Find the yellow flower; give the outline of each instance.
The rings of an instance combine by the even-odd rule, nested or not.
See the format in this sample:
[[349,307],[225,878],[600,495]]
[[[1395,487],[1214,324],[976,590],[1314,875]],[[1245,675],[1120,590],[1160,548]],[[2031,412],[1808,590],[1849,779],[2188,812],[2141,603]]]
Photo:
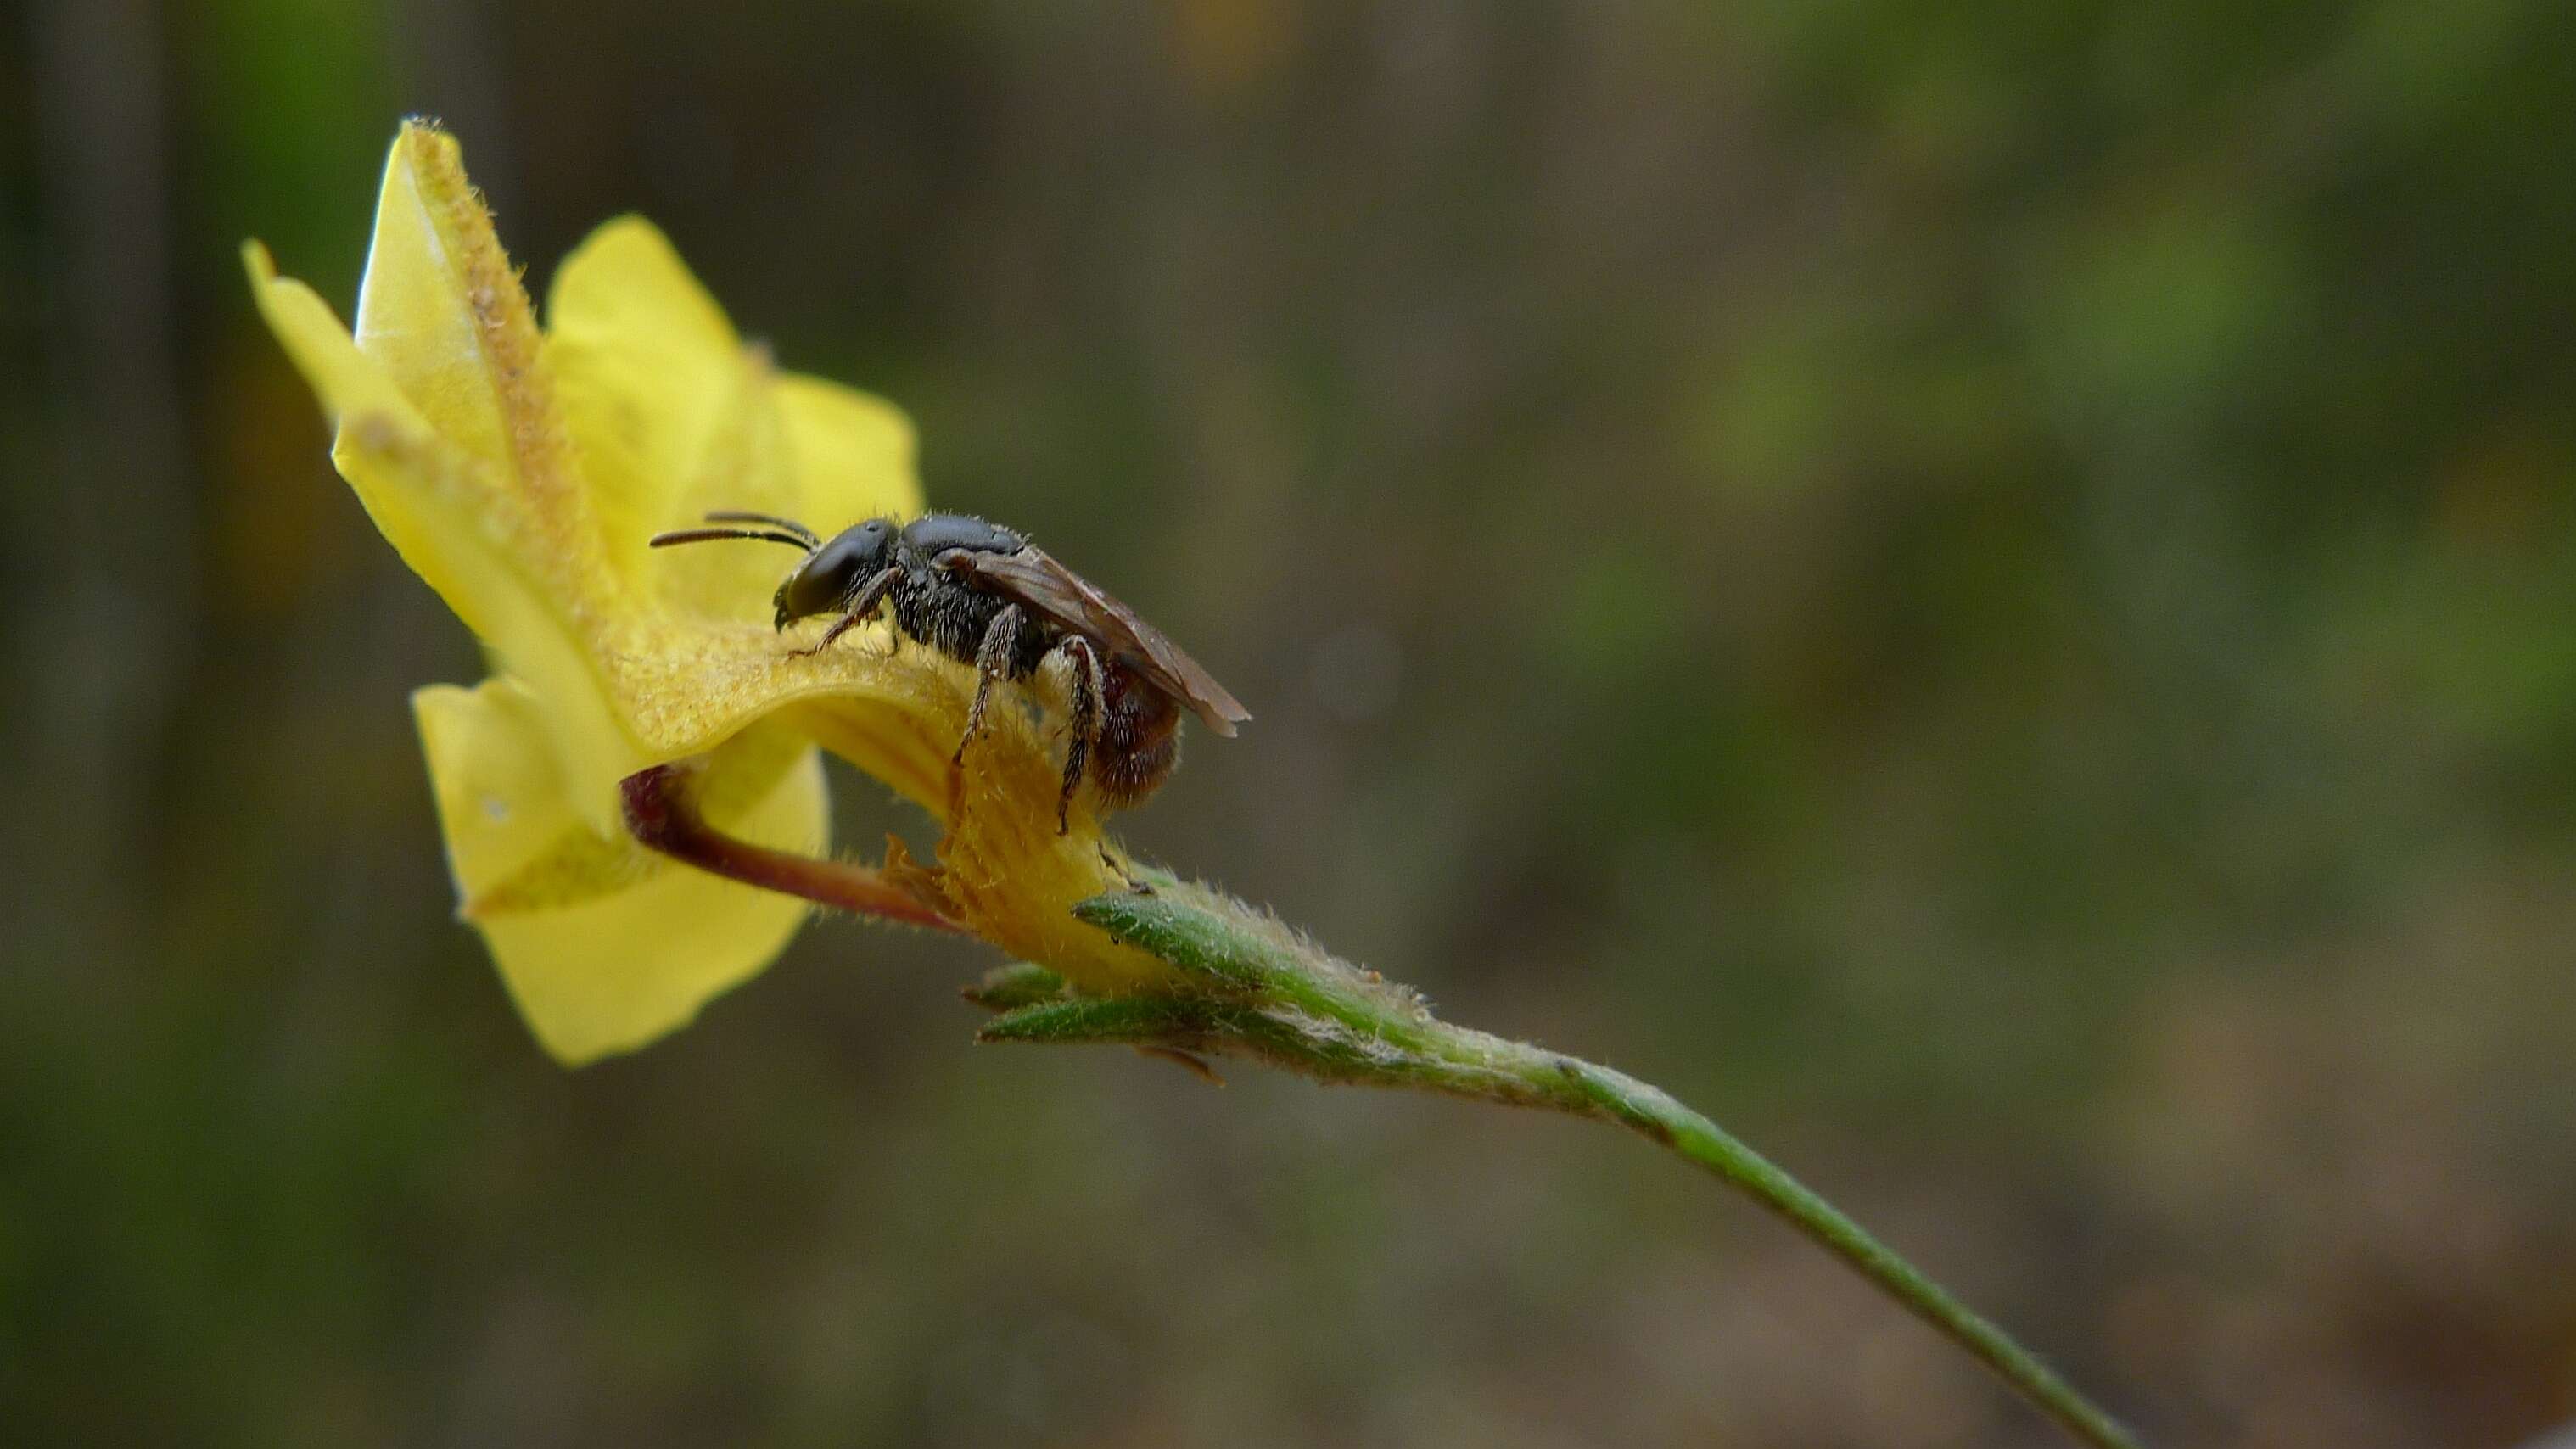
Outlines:
[[720,507],[794,516],[826,534],[865,517],[920,511],[910,423],[888,403],[829,382],[780,372],[740,338],[655,227],[635,217],[609,222],[563,262],[549,294],[543,331],[446,134],[406,123],[389,156],[353,335],[308,286],[281,277],[258,242],[244,247],[257,305],[335,424],[334,462],[384,535],[484,644],[493,674],[477,687],[429,686],[413,699],[464,916],[481,931],[529,1025],[568,1064],[649,1043],[773,959],[803,919],[805,903],[706,874],[639,847],[621,825],[619,782],[650,767],[688,760],[697,806],[712,826],[753,843],[808,855],[825,849],[828,810],[817,742],[930,811],[944,827],[938,870],[903,874],[939,913],[1017,956],[1047,964],[1084,989],[1113,994],[1162,981],[1168,967],[1073,920],[1072,904],[1125,882],[1086,802],[1059,837],[1050,733],[1014,709],[996,709],[961,772],[950,763],[964,724],[972,671],[871,625],[812,658],[770,628],[769,596],[791,560],[776,550],[724,547],[650,551],[646,538]]

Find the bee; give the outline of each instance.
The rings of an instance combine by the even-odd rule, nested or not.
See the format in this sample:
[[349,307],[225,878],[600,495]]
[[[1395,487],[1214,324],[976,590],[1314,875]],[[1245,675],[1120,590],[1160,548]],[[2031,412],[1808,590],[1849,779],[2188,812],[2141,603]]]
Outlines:
[[816,654],[890,604],[900,634],[975,668],[979,679],[954,764],[979,732],[996,683],[1029,679],[1050,658],[1062,654],[1070,665],[1070,729],[1058,806],[1059,834],[1069,829],[1069,810],[1086,773],[1105,802],[1120,809],[1149,797],[1177,765],[1181,712],[1185,707],[1222,737],[1251,716],[1212,676],[1161,632],[1013,530],[964,514],[927,514],[902,525],[889,518],[867,519],[826,540],[798,522],[758,513],[721,511],[705,514],[706,527],[658,533],[652,548],[730,538],[786,543],[806,553],[773,595],[777,630],[810,616],[838,615],[818,640],[796,654]]

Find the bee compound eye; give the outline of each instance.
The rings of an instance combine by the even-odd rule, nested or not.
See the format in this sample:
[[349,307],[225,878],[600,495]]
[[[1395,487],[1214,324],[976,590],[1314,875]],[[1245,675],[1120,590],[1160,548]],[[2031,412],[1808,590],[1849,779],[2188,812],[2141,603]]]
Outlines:
[[781,585],[777,600],[781,617],[789,620],[832,611],[869,577],[882,568],[888,551],[885,529],[863,524],[835,536],[809,555]]

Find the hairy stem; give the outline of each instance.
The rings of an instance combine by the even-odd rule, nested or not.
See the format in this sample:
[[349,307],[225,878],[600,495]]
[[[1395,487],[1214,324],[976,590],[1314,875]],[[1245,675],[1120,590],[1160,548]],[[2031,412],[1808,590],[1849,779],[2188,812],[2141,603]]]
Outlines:
[[[1141,868],[1139,891],[1092,897],[1074,908],[1076,918],[1175,967],[1176,987],[1112,996],[1081,992],[1039,963],[999,967],[965,995],[996,1015],[978,1035],[985,1042],[1122,1044],[1204,1068],[1205,1056],[1251,1058],[1325,1081],[1426,1091],[1618,1122],[1746,1193],[1976,1358],[2078,1441],[2102,1449],[2139,1449],[2129,1432],[2026,1349],[1795,1178],[1663,1091],[1619,1072],[1559,1053],[1440,1021],[1411,990],[1333,957],[1277,922],[1223,895]],[[957,928],[875,871],[768,851],[714,832],[691,807],[679,767],[663,767],[626,781],[628,826],[645,844],[720,874],[836,907],[949,929]]]
[[1004,1011],[983,1033],[988,1040],[1105,1040],[1197,1054],[1248,1055],[1328,1080],[1417,1089],[1616,1121],[1736,1187],[1826,1249],[1981,1362],[2079,1441],[2106,1449],[2137,1449],[2129,1432],[2039,1359],[1797,1179],[1665,1092],[1613,1069],[1440,1021],[1410,992],[1332,958],[1270,920],[1212,893],[1175,883],[1150,896],[1103,896],[1083,903],[1076,915],[1181,967],[1207,991],[1179,997],[1031,1000],[1028,979],[1016,976],[1020,1005]]

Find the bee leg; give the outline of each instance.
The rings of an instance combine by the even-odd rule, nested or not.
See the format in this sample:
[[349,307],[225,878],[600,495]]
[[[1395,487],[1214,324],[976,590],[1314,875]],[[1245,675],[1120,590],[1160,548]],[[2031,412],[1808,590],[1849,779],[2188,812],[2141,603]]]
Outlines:
[[845,633],[870,617],[880,606],[893,585],[901,577],[902,569],[889,567],[873,577],[859,590],[843,613],[814,645],[808,648],[791,651],[791,657],[802,657],[820,653]]
[[1103,864],[1123,879],[1132,894],[1151,897],[1157,894],[1152,884],[1127,871],[1111,853],[1104,841],[1099,847],[1099,857]]
[[967,725],[951,763],[961,764],[967,746],[981,730],[994,683],[1007,673],[1017,646],[1018,634],[1025,615],[1019,604],[1006,606],[996,615],[984,634],[975,660],[979,678]]
[[1082,779],[1090,748],[1101,727],[1100,665],[1091,643],[1078,636],[1068,636],[1057,646],[1072,662],[1071,725],[1059,802],[1059,835],[1069,832],[1069,812]]

